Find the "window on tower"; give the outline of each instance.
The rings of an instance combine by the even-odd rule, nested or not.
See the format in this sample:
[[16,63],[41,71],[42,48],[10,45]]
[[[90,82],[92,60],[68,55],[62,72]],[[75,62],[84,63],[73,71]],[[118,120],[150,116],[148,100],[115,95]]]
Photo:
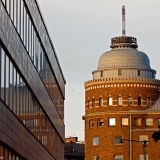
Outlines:
[[141,118],[134,118],[134,125],[137,126],[141,126]]
[[97,121],[97,126],[103,126],[104,122],[103,118],[98,118]]
[[140,70],[138,70],[137,73],[138,76],[140,76]]
[[[142,154],[140,155],[139,156],[139,160],[144,160],[144,155]],[[146,153],[146,160],[148,160],[148,155]]]
[[103,71],[100,72],[100,77],[103,77]]
[[152,72],[152,78],[155,78],[155,72]]
[[116,119],[114,118],[109,118],[109,126],[115,126],[116,124]]
[[119,143],[122,138],[122,136],[120,135],[116,135],[114,138],[114,144],[121,144],[123,143]]
[[153,124],[153,119],[151,118],[146,118],[146,126],[152,126]]
[[160,118],[158,118],[158,126],[160,129]]
[[129,125],[129,121],[128,118],[123,118],[121,119],[122,121],[122,126],[128,126]]
[[99,160],[99,156],[95,156],[94,155],[93,160]]
[[115,155],[115,156],[114,160],[123,160],[123,155]]
[[90,121],[89,119],[89,128],[93,128],[94,126],[94,122],[92,118]]
[[138,97],[138,106],[142,105],[141,104],[141,97]]
[[92,102],[92,107],[95,107],[95,99],[93,97]]
[[93,140],[93,145],[95,146],[99,144],[99,137],[94,137]]
[[[139,141],[142,141],[147,140],[148,141],[148,135],[139,135]],[[148,144],[148,142],[146,143]]]
[[128,105],[131,105],[132,103],[132,97],[130,95],[128,98]]
[[118,105],[122,105],[122,97],[118,97]]
[[108,100],[108,105],[111,106],[112,104],[112,97],[109,97]]
[[122,76],[122,69],[118,69],[118,76]]
[[89,107],[89,103],[90,101],[88,99],[88,109]]
[[99,98],[99,106],[103,106],[103,99],[101,98]]
[[147,100],[147,106],[150,106],[150,97],[148,97]]

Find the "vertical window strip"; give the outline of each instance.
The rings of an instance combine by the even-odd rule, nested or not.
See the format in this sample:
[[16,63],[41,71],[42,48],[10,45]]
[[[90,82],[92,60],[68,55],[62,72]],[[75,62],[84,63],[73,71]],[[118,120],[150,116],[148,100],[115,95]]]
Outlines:
[[[2,63],[1,59],[2,61],[1,55],[2,57],[2,49],[0,44],[0,87],[1,89],[1,84],[2,72],[2,71],[1,67],[2,69]],[[0,98],[1,96],[1,90],[0,92]]]
[[5,102],[7,105],[8,107],[9,105],[9,80],[10,76],[9,72],[10,74],[9,60],[8,56],[6,54],[6,65],[5,78],[5,84],[6,82],[5,87]]
[[4,51],[5,50],[1,49],[1,98],[4,102],[4,76],[5,78],[4,74],[5,60],[4,56],[5,58]]

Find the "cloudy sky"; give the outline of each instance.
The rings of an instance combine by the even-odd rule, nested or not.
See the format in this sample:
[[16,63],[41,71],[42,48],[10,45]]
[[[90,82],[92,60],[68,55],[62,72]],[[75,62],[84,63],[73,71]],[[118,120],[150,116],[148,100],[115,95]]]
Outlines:
[[98,61],[101,54],[109,50],[110,50],[110,38],[117,36],[121,36],[121,8],[124,4],[126,8],[126,36],[133,36],[137,38],[139,47],[138,49],[145,52],[150,57],[151,68],[157,70],[157,78],[160,79],[160,0],[37,0],[39,4],[43,16],[60,62],[66,81],[66,89],[65,112],[66,138],[68,136],[78,136],[80,140],[84,140],[84,127],[82,117],[85,113],[84,106],[85,108],[84,89],[84,82],[88,80],[92,79],[92,71],[98,67]]

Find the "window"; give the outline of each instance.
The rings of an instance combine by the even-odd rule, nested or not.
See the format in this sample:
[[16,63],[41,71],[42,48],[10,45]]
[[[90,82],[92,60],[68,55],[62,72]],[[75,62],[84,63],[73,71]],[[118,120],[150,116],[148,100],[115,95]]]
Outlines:
[[141,141],[148,140],[148,135],[139,135],[139,141]]
[[100,72],[100,77],[103,77],[103,71]]
[[124,126],[127,125],[125,126],[129,125],[129,121],[128,118],[122,118],[122,125]]
[[[140,155],[139,160],[144,160],[144,155],[142,155],[144,154]],[[146,160],[148,160],[148,155],[146,155]]]
[[93,145],[95,146],[99,144],[99,137],[94,137],[93,140]]
[[88,109],[89,107],[89,103],[90,101],[88,99]]
[[114,118],[109,118],[109,126],[115,126],[116,124],[116,119]]
[[115,156],[114,160],[123,160],[123,155],[115,155]]
[[140,70],[138,70],[137,73],[138,76],[140,76]]
[[148,126],[152,126],[153,124],[153,119],[151,118],[146,118],[146,125]]
[[152,78],[155,78],[155,72],[152,72]]
[[103,106],[103,99],[101,98],[99,98],[99,106]]
[[142,105],[141,104],[141,97],[138,97],[138,106]]
[[128,105],[131,105],[132,103],[132,97],[130,95],[128,98]]
[[92,99],[92,107],[96,106],[95,105],[95,99]]
[[134,125],[137,126],[141,126],[141,118],[134,118]]
[[71,152],[75,152],[75,148],[72,146],[71,145],[70,150]]
[[112,97],[109,97],[108,100],[108,105],[111,106],[112,104]]
[[158,118],[158,127],[160,127],[160,118]]
[[89,119],[89,128],[93,128],[94,126],[94,122],[92,118],[90,121]]
[[97,126],[103,126],[103,118],[99,118],[98,120],[97,118]]
[[118,69],[118,76],[121,76],[122,74],[122,69]]
[[99,156],[95,156],[94,155],[93,160],[99,160]]
[[150,97],[148,97],[147,100],[147,106],[150,106]]
[[122,105],[122,97],[118,97],[118,105]]
[[114,144],[122,144],[120,143],[119,143],[122,138],[122,136],[118,135],[119,136],[115,136],[114,139]]

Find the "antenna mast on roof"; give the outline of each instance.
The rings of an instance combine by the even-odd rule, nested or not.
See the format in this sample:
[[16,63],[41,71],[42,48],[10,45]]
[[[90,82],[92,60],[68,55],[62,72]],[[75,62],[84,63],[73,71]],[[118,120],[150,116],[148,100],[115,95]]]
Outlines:
[[122,36],[125,36],[125,6],[122,6]]

